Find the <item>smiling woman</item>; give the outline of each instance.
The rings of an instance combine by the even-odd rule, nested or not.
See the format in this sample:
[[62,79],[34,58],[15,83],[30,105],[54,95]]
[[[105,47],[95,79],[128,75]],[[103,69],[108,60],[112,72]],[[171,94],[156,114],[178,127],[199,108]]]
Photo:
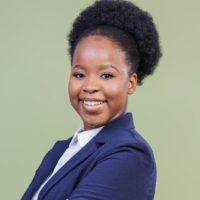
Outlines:
[[71,58],[71,71],[68,89],[70,100],[73,107],[82,119],[83,125],[74,135],[67,140],[57,142],[51,150],[47,153],[37,171],[30,185],[21,200],[51,200],[55,199],[62,200],[91,200],[95,199],[102,200],[153,200],[156,186],[156,166],[152,150],[150,146],[140,134],[136,131],[131,113],[127,112],[128,96],[136,91],[137,85],[141,85],[144,78],[153,73],[156,66],[161,55],[157,31],[151,17],[145,12],[133,4],[127,1],[115,0],[104,0],[96,2],[81,13],[75,21],[69,36],[69,51]]

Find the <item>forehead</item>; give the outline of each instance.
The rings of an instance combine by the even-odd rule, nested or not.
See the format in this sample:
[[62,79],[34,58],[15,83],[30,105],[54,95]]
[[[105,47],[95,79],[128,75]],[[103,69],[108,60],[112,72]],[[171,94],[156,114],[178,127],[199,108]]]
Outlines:
[[90,66],[90,65],[94,66],[103,65],[113,65],[117,67],[127,67],[127,64],[125,60],[125,54],[121,48],[114,42],[107,37],[94,35],[92,36],[88,36],[80,40],[75,49],[72,61],[72,66],[77,65]]

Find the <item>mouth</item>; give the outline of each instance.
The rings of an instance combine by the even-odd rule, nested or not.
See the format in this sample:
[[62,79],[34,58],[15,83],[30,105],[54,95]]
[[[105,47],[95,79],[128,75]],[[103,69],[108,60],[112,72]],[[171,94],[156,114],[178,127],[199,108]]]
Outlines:
[[101,108],[106,104],[106,101],[105,100],[93,99],[81,99],[79,100],[81,104],[85,110],[93,112],[96,111]]

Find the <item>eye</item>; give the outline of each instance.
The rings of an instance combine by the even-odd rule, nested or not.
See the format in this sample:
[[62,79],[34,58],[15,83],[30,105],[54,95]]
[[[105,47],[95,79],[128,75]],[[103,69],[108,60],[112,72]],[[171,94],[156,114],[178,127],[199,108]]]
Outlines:
[[110,79],[114,77],[112,74],[108,73],[105,73],[100,76],[104,79]]
[[82,79],[86,76],[82,73],[76,72],[72,74],[73,76],[74,77],[78,79]]

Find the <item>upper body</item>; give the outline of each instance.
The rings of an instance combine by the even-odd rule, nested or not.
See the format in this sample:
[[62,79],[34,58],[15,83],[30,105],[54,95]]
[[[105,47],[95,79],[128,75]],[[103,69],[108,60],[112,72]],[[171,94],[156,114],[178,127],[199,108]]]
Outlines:
[[137,132],[134,127],[132,115],[127,112],[128,96],[136,92],[136,85],[140,85],[145,77],[153,73],[156,66],[161,55],[157,31],[152,20],[151,16],[130,2],[123,0],[102,0],[97,1],[82,12],[75,21],[69,36],[69,51],[71,58],[71,70],[68,87],[68,92],[71,104],[81,118],[83,123],[84,131],[90,130],[104,126],[104,128],[58,170],[52,175],[58,161],[69,146],[72,138],[70,138],[66,141],[59,141],[54,146],[46,155],[38,169],[32,182],[21,200],[31,200],[34,194],[41,188],[37,200],[63,200],[67,199],[74,200],[90,200],[94,199],[105,200],[153,200],[156,182],[156,168],[154,158],[151,149],[147,143]]
[[[95,199],[104,200],[153,200],[156,182],[156,167],[154,157],[151,149],[149,145],[135,129],[131,113],[126,113],[105,126],[91,141],[69,160],[52,178],[44,187],[39,194],[38,200],[50,200],[54,199],[63,200],[91,200]],[[72,137],[65,141],[58,141],[50,151],[46,155],[36,172],[32,182],[21,200],[30,200],[34,194],[46,178],[51,174],[59,159],[69,145]]]

